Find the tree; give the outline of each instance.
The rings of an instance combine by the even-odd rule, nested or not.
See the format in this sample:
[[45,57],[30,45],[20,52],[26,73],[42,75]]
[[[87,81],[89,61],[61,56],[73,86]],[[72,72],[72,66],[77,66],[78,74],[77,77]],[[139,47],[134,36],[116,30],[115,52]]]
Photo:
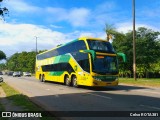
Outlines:
[[121,41],[121,39],[125,38],[124,37],[124,34],[117,31],[115,27],[114,26],[110,24],[106,24],[105,29],[105,30],[107,37],[107,41],[109,41],[111,39],[116,40],[114,39],[119,40]]
[[153,30],[142,27],[138,28],[136,35],[137,33],[137,42],[136,46],[138,49],[136,50],[137,54],[137,59],[136,57],[137,64],[141,65],[142,67],[143,65],[143,69],[146,75],[146,77],[148,76],[148,72],[152,69],[151,66],[151,64],[157,63],[159,59],[158,59],[160,55],[160,52],[157,50],[160,50],[160,45],[158,44],[159,40],[158,39],[158,35],[160,35],[160,33],[158,32],[153,31]]
[[[0,6],[0,15],[3,19],[4,20],[5,20],[4,17],[5,14],[9,14],[9,10],[5,7],[1,8]],[[0,0],[0,3],[4,1],[2,0]]]
[[6,54],[2,51],[0,49],[0,60],[5,59],[6,59]]
[[25,52],[25,51],[21,53],[16,53],[10,57],[7,61],[7,68],[12,71],[20,71],[24,72],[28,71],[29,72],[34,73],[35,68],[35,64],[36,54],[35,52]]
[[[137,71],[137,75],[139,75],[141,77],[145,75],[145,73],[147,78],[147,74],[149,71],[153,71],[153,65],[157,65],[157,64],[160,59],[160,52],[158,51],[160,48],[160,40],[158,37],[160,34],[159,32],[153,31],[153,30],[142,27],[140,27],[136,32],[136,51]],[[117,52],[121,52],[120,51],[125,53],[127,57],[127,62],[123,68],[125,70],[131,71],[132,74],[133,72],[132,66],[133,64],[133,58],[132,45],[133,47],[132,38],[132,31],[130,31],[127,33],[122,35],[122,37],[123,39],[118,38],[118,37],[114,39],[113,44],[113,45],[116,49]],[[122,67],[121,65],[120,67]],[[157,68],[156,66],[155,68]]]
[[0,71],[5,70],[6,70],[6,64],[2,63],[0,65]]
[[114,26],[110,24],[106,24],[105,29],[105,33],[106,31],[107,38],[106,38],[108,42],[111,38],[112,39],[113,36],[115,32],[115,30]]

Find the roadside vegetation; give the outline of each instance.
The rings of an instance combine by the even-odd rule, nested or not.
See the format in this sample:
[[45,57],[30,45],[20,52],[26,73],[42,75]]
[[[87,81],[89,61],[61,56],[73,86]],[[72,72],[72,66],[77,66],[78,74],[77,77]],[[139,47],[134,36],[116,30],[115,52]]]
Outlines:
[[[148,29],[143,27],[139,27],[136,31],[136,60],[137,78],[160,78],[160,51],[159,53],[160,47],[160,32],[156,31],[151,30],[153,29]],[[114,31],[113,34],[114,36],[113,43],[112,43],[114,47],[117,52],[121,52],[125,53],[127,58],[127,62],[125,63],[120,64],[119,69],[120,67],[120,76],[123,77],[133,77],[133,51],[132,33],[133,35],[132,31],[130,31],[124,34],[125,33],[121,33]]]
[[[41,107],[37,105],[30,101],[30,99],[26,96],[20,93],[5,83],[1,83],[1,86],[0,87],[2,87],[6,95],[6,98],[12,101],[15,106],[20,106],[18,107],[23,108],[24,111],[36,111],[40,112],[41,111],[45,111],[41,108],[39,108]],[[55,118],[51,117],[44,117],[40,118],[40,120],[52,120]],[[5,112],[4,107],[0,102],[0,109],[1,107]]]
[[[158,31],[154,31],[154,30],[143,27],[139,27],[136,31],[136,72],[137,78],[160,78],[160,51],[159,53],[160,47],[160,32]],[[132,78],[133,76],[133,49],[132,36],[133,32],[129,31],[126,33],[117,32],[116,29],[111,26],[107,25],[106,26],[105,31],[107,35],[107,40],[112,39],[113,41],[112,43],[114,48],[117,52],[121,52],[125,54],[126,54],[127,62],[125,63],[120,63],[119,65],[120,73],[120,77],[128,77]],[[6,63],[4,63],[0,64],[0,71],[6,71],[4,70],[15,71],[20,71],[24,72],[27,71],[33,73],[34,73],[35,69],[36,52],[34,51],[30,52],[23,51],[23,52],[14,54],[10,57],[6,59]],[[2,53],[4,52],[0,52],[0,60],[5,58],[5,54]],[[42,52],[44,51],[40,51],[38,53]]]
[[154,79],[148,78],[141,78],[136,80],[138,81],[136,81],[132,78],[119,78],[119,83],[121,84],[125,84],[138,86],[153,87],[159,87],[160,89],[160,78],[155,79],[154,77]]

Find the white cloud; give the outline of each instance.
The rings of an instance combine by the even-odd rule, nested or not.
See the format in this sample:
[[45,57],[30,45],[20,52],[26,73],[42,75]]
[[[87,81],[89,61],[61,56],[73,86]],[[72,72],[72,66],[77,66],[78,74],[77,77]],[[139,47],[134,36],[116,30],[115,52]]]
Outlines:
[[73,26],[79,27],[80,26],[85,26],[88,22],[90,14],[90,10],[85,8],[73,8],[69,9],[59,8],[48,7],[45,9],[46,11],[49,15],[48,20],[51,21],[59,22],[60,21],[65,21],[69,23]]
[[[54,24],[57,22],[65,22],[70,24],[71,26],[76,27],[92,26],[96,26],[99,24],[103,25],[106,21],[106,17],[108,21],[113,21],[113,19],[109,13],[109,11],[114,9],[116,5],[115,4],[114,2],[105,2],[101,4],[97,5],[97,7],[93,9],[90,9],[82,7],[77,7],[66,9],[67,8],[55,7],[51,7],[47,6],[43,8],[28,3],[24,0],[11,0],[8,2],[6,2],[6,6],[11,12],[12,17],[13,19],[14,15],[18,17],[20,16],[24,16],[26,14],[31,20],[33,16],[41,17],[42,16],[41,13],[44,17],[42,18],[47,20],[44,20],[50,23],[48,24]],[[16,20],[17,22],[17,19]]]
[[38,26],[30,24],[16,24],[0,23],[0,43],[1,43],[0,46],[3,50],[6,50],[3,52],[7,52],[8,55],[10,55],[16,52],[25,51],[30,51],[35,49],[35,36],[39,37],[38,38],[38,43],[39,49],[48,49],[53,47],[64,42],[66,39],[66,35],[60,32],[50,30],[50,29],[45,28],[41,26]]
[[33,13],[40,10],[40,8],[36,6],[34,6],[25,2],[26,1],[20,0],[9,0],[11,1],[6,1],[5,4],[10,10],[10,11],[15,12],[22,12],[22,13],[26,12]]
[[49,15],[47,17],[49,21],[57,21],[55,22],[60,21],[62,21],[67,19],[68,11],[66,9],[62,8],[50,7],[45,7],[47,8],[43,8],[45,9],[43,10],[47,12],[45,13]]
[[103,37],[104,35],[103,33],[99,32],[92,32],[80,31],[76,31],[69,33],[64,33],[56,31],[46,28],[43,26],[38,26],[30,24],[20,24],[0,23],[0,45],[0,49],[6,53],[8,57],[13,54],[17,52],[28,51],[30,51],[35,50],[36,46],[36,38],[37,36],[38,50],[50,49],[58,45],[59,44],[63,44],[75,39],[83,36],[98,37]]
[[[133,24],[130,22],[123,22],[125,23],[121,23],[117,24],[117,30],[120,32],[126,33],[131,30],[133,30]],[[160,29],[157,28],[153,26],[146,24],[136,23],[135,28],[136,29],[140,27],[144,27],[155,30],[156,31],[160,31]]]
[[61,26],[59,26],[51,24],[50,27],[55,28],[64,28]]
[[68,15],[68,18],[67,18],[72,25],[75,26],[84,26],[88,23],[90,12],[91,11],[85,8],[75,8],[71,10],[70,11]]
[[111,1],[107,1],[105,2],[104,2],[98,5],[97,6],[95,10],[96,12],[101,13],[110,12],[108,11],[112,12],[110,11],[114,9],[117,8],[117,6],[115,2]]

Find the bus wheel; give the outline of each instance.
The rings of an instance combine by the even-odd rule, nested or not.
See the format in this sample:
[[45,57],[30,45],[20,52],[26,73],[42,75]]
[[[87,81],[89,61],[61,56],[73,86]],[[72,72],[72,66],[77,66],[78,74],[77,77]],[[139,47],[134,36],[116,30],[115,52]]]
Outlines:
[[40,73],[39,78],[40,82],[42,82],[42,75]]
[[41,80],[41,82],[45,82],[45,75],[42,75]]
[[77,82],[77,77],[74,75],[72,78],[72,86],[74,87],[78,87]]
[[67,75],[65,75],[64,80],[65,85],[70,86],[71,84],[70,79],[69,81],[69,76]]

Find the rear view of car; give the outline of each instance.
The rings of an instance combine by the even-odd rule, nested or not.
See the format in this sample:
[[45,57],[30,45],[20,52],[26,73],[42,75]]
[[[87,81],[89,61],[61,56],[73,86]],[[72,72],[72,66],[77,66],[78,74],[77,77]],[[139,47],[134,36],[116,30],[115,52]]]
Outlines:
[[0,83],[3,82],[3,78],[0,74]]
[[4,75],[3,74],[0,70],[0,75]]
[[20,72],[14,72],[13,75],[13,77],[20,77],[21,76]]
[[31,73],[29,72],[23,72],[23,76],[31,77]]
[[7,72],[8,77],[9,76],[13,76],[13,72],[12,71],[8,71],[10,72]]

